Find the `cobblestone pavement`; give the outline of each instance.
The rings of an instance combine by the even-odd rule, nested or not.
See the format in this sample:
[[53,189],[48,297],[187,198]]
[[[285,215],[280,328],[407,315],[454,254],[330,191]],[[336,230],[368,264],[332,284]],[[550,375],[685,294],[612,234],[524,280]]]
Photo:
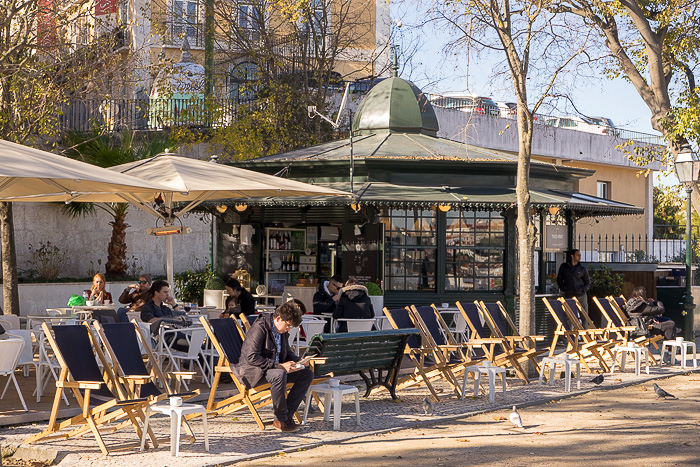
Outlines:
[[[580,392],[573,383],[571,394],[564,393],[564,381],[557,378],[552,386],[544,385],[538,388],[537,381],[525,386],[516,378],[508,378],[508,389],[505,399],[497,389],[496,406],[490,406],[486,396],[468,397],[460,401],[445,383],[437,382],[436,387],[440,394],[440,402],[435,404],[435,415],[423,415],[422,399],[430,394],[424,385],[399,391],[400,402],[392,401],[387,392],[383,391],[361,400],[361,426],[355,426],[353,398],[344,398],[341,431],[332,431],[332,422],[325,422],[315,403],[306,426],[296,433],[281,433],[270,428],[260,431],[247,409],[233,414],[209,419],[210,452],[205,451],[201,435],[193,445],[183,439],[180,445],[180,458],[172,458],[169,453],[169,419],[160,415],[153,419],[154,432],[163,442],[158,449],[141,452],[133,444],[138,442],[135,431],[124,429],[116,433],[106,434],[104,440],[109,448],[130,444],[126,449],[111,452],[109,458],[103,457],[91,433],[81,438],[44,440],[33,445],[39,450],[56,450],[59,454],[57,461],[59,466],[98,466],[131,467],[135,465],[164,467],[168,466],[189,467],[235,463],[244,460],[307,449],[326,443],[337,443],[365,436],[397,430],[450,422],[459,418],[495,410],[502,410],[513,405],[525,407],[589,392],[636,384],[690,372],[676,367],[651,367],[651,374],[637,377],[629,371],[606,376],[604,383],[599,387],[589,382],[592,375],[582,375]],[[20,444],[25,438],[42,430],[47,423],[30,424],[0,428],[0,444],[13,446]],[[201,419],[193,419],[191,423],[196,435],[201,433]],[[271,407],[261,409],[263,420],[272,421]],[[347,383],[356,384],[363,391],[363,383],[346,379]]]

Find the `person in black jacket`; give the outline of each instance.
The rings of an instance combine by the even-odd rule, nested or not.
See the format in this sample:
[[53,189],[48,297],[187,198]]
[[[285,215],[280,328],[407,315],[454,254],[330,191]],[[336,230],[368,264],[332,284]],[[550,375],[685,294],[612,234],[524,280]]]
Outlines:
[[[294,421],[293,416],[313,380],[313,371],[307,367],[297,368],[296,363],[301,359],[293,353],[289,345],[289,330],[301,324],[301,310],[291,301],[277,307],[274,313],[263,313],[253,324],[248,332],[242,346],[239,362],[231,367],[234,373],[248,389],[267,382],[271,384],[270,389],[274,415],[273,427],[284,432],[296,431],[299,427]],[[287,383],[294,384],[285,399],[285,391]]]
[[[341,276],[335,275],[328,280],[321,282],[313,297],[313,315],[330,314],[334,313],[335,309],[340,298],[339,292],[343,285],[343,280]],[[327,333],[331,332],[330,327],[330,319],[326,324],[323,332]]]
[[228,295],[226,302],[226,310],[219,316],[222,318],[233,316],[237,316],[243,312],[246,316],[255,314],[255,300],[251,293],[242,286],[238,280],[231,278],[225,283],[226,291]]
[[318,315],[324,313],[333,313],[340,298],[339,291],[343,286],[343,280],[341,276],[336,275],[327,280],[320,283],[318,288],[313,297],[313,314]]
[[676,336],[676,325],[674,321],[669,318],[661,316],[666,310],[662,302],[647,298],[647,293],[645,287],[639,286],[633,290],[630,298],[625,305],[625,310],[632,319],[642,319],[649,329],[656,334],[663,334],[666,340],[673,340]]
[[560,292],[567,298],[577,298],[579,302],[587,313],[588,311],[588,304],[587,293],[590,288],[590,278],[586,267],[581,264],[581,252],[577,249],[573,249],[568,254],[567,261],[560,266],[557,276],[557,282]]
[[[345,318],[354,319],[368,319],[374,317],[374,311],[372,303],[367,293],[367,287],[358,284],[354,279],[348,279],[343,287],[340,291],[340,298],[333,313],[333,319]],[[347,322],[340,322],[336,332],[347,332]]]

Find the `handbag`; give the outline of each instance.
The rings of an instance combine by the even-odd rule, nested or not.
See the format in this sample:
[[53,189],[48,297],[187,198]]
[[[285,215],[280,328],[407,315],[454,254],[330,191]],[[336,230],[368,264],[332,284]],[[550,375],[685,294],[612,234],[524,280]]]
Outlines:
[[640,337],[647,337],[649,332],[648,326],[647,325],[643,318],[639,317],[630,318],[630,325],[634,325],[636,329],[631,334],[633,338]]

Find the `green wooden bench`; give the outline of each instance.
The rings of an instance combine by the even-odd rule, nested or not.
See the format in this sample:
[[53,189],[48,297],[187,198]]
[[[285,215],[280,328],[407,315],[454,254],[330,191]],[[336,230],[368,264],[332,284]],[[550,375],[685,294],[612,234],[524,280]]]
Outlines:
[[402,329],[398,330],[389,330],[327,334],[317,334],[312,337],[307,348],[306,355],[313,355],[311,362],[316,377],[332,375],[334,376],[358,373],[364,381],[367,387],[364,397],[368,396],[373,388],[383,386],[389,391],[393,399],[398,399],[395,393],[396,387],[407,340],[411,337],[419,334],[418,329]]

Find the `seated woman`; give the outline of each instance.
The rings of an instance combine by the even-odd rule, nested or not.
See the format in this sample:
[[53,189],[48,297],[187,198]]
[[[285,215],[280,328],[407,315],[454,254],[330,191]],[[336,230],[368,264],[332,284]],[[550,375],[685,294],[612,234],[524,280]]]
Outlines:
[[625,310],[631,319],[641,319],[652,332],[656,334],[663,334],[666,340],[671,340],[675,338],[676,334],[676,323],[669,318],[661,316],[665,311],[663,303],[652,299],[647,298],[647,293],[645,287],[639,286],[633,290],[630,299],[626,302]]
[[119,298],[119,303],[126,305],[125,307],[120,307],[117,311],[118,320],[121,322],[128,322],[127,311],[140,311],[141,306],[144,304],[144,298],[151,285],[151,277],[148,273],[140,275],[137,283],[130,285],[124,289]]
[[110,293],[106,291],[105,287],[106,285],[106,280],[104,275],[98,272],[93,278],[92,286],[89,292],[88,296],[89,296],[88,300],[94,301],[96,305],[102,305],[106,302],[112,302],[112,297]]
[[[344,287],[340,290],[340,298],[333,313],[333,319],[347,318],[352,319],[365,319],[374,318],[374,311],[372,303],[367,293],[366,287],[358,284],[354,279],[348,279],[345,283]],[[336,332],[347,332],[347,322],[340,322]]]
[[226,300],[226,310],[219,316],[222,318],[238,315],[243,312],[246,316],[249,315],[255,314],[255,301],[252,295],[242,286],[238,280],[231,278],[225,283],[226,291],[228,296]]

